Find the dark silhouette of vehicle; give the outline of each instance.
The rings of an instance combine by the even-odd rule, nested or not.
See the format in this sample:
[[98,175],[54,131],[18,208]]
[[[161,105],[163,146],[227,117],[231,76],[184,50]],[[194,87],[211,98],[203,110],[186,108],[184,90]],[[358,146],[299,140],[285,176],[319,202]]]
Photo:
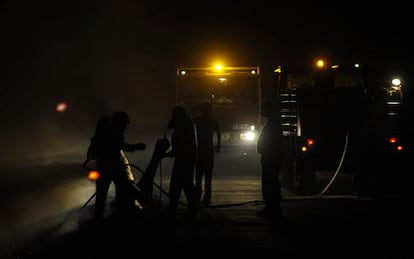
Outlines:
[[220,69],[213,67],[181,67],[177,69],[176,86],[176,104],[184,106],[189,112],[191,117],[194,117],[193,111],[197,111],[200,104],[207,103],[212,104],[213,116],[217,118],[221,131],[221,140],[223,145],[235,143],[254,144],[260,127],[260,110],[261,96],[260,73],[259,67],[220,67]]
[[400,109],[403,98],[401,82],[397,81],[382,84],[377,80],[367,79],[368,75],[358,64],[344,65],[328,65],[322,63],[320,67],[303,69],[278,67],[275,71],[276,87],[278,92],[284,139],[284,163],[281,175],[282,179],[282,184],[286,187],[306,193],[315,193],[325,191],[317,188],[318,175],[329,174],[331,181],[340,173],[352,179],[355,193],[378,193],[386,181],[390,174],[402,169],[404,156],[403,136],[400,125]]

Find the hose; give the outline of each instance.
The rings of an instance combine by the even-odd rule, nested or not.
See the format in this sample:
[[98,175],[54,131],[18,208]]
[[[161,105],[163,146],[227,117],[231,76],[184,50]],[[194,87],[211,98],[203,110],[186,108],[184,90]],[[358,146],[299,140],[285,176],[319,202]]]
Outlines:
[[347,130],[344,147],[340,161],[337,168],[335,172],[328,183],[325,187],[316,197],[320,198],[330,187],[333,183],[337,176],[342,166],[348,147],[349,134],[349,130]]
[[[338,166],[335,171],[333,175],[328,183],[321,192],[314,196],[308,197],[302,197],[301,199],[317,198],[321,198],[332,185],[339,173],[346,155],[348,149],[349,135],[349,130],[347,130],[345,140],[343,151]],[[264,204],[264,200],[255,200],[251,201],[237,203],[222,204],[214,205],[203,206],[200,208],[219,208],[226,207],[239,206],[251,204],[258,205]],[[160,193],[160,200],[163,193],[165,195],[168,197],[168,192],[162,189],[161,185],[162,181],[162,169],[160,166],[160,186],[153,181],[154,186],[159,189]],[[133,167],[142,174],[146,172],[143,169],[133,164],[130,163],[126,165]],[[87,201],[81,208],[81,209],[87,206],[88,203],[96,196],[96,191]],[[94,170],[91,168],[86,168],[86,161],[83,165],[83,168],[89,170]],[[188,204],[180,201],[179,203],[183,205],[188,206]],[[291,200],[297,200],[296,198]]]

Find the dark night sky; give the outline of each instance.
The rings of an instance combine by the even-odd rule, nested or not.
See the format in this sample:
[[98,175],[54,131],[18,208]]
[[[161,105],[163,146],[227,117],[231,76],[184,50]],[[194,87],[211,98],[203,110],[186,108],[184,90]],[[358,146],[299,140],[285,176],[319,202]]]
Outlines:
[[[76,1],[26,0],[26,1],[1,1],[0,31],[2,39],[0,57],[2,66],[0,114],[3,122],[0,134],[0,140],[4,147],[0,162],[31,159],[46,161],[56,157],[83,156],[98,115],[124,109],[130,114],[132,122],[126,134],[129,141],[144,141],[150,145],[153,140],[148,138],[162,134],[174,102],[175,71],[178,66],[208,66],[215,57],[223,59],[231,66],[261,66],[264,86],[272,84],[271,72],[277,64],[292,64],[309,62],[314,56],[325,56],[338,61],[359,61],[389,73],[399,73],[409,77],[412,67],[410,56],[412,51],[408,7],[399,5],[368,9],[349,3],[343,6],[337,2],[335,6],[322,7],[295,5],[291,7],[278,7],[271,1],[265,5],[255,1],[253,6],[240,2],[232,5],[217,1],[197,2],[198,7],[188,5],[184,2],[176,2],[165,5],[155,1],[147,2],[129,0],[115,1],[97,1],[90,0]],[[62,113],[54,112],[58,101],[68,101],[69,109]]]

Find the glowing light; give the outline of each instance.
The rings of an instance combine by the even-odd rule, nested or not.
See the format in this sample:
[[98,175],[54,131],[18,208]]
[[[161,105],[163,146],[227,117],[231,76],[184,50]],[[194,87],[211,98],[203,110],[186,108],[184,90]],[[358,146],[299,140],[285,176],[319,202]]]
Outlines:
[[398,151],[402,151],[403,150],[403,146],[402,145],[398,145],[397,148]]
[[218,80],[222,83],[223,83],[228,79],[224,78],[219,78]]
[[390,143],[396,143],[397,141],[398,140],[394,137],[390,137],[389,140]]
[[251,141],[255,139],[255,135],[254,132],[250,132],[252,131],[248,132],[245,134],[246,138],[246,140]]
[[282,71],[282,69],[280,65],[278,65],[277,68],[274,69],[275,74],[276,73],[279,73],[279,75]]
[[221,64],[217,64],[215,65],[214,66],[215,70],[220,71],[223,69],[223,65]]
[[308,149],[308,147],[306,146],[302,146],[301,149],[302,152],[306,152]]
[[314,144],[314,139],[307,139],[307,145],[311,146],[312,145]]
[[88,179],[91,180],[95,181],[95,180],[99,179],[100,175],[98,171],[94,170],[91,171],[90,170],[87,176]]
[[240,138],[243,140],[250,141],[252,141],[256,139],[256,134],[252,131],[247,131],[249,132],[245,132],[240,134]]
[[69,105],[65,102],[59,102],[56,106],[55,110],[57,111],[55,112],[63,112],[67,110],[68,106]]
[[392,84],[393,86],[397,86],[401,85],[401,82],[399,78],[396,78],[392,79]]
[[316,67],[320,69],[325,68],[326,68],[326,62],[325,60],[320,58],[321,59],[317,59],[315,62]]

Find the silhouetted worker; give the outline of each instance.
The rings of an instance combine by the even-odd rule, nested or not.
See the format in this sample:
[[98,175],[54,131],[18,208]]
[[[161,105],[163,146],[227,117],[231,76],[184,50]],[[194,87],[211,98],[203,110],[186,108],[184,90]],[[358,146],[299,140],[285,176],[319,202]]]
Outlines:
[[107,117],[101,117],[98,121],[94,135],[91,140],[91,143],[87,153],[87,161],[96,159],[96,167],[101,176],[96,181],[96,188],[95,209],[94,214],[96,219],[102,219],[104,215],[105,204],[110,185],[113,180],[116,189],[116,204],[118,209],[122,212],[129,211],[134,200],[131,187],[131,180],[130,176],[126,171],[125,157],[122,151],[131,152],[138,150],[143,150],[147,147],[144,143],[132,144],[124,143],[124,133],[130,121],[126,112],[122,111],[116,111],[111,118]]
[[[210,103],[204,103],[202,107],[202,112],[201,116],[193,118],[193,122],[196,126],[197,147],[196,168],[196,173],[195,182],[197,197],[203,205],[209,205],[211,201],[212,191],[212,175],[214,164],[214,152],[220,152],[221,140],[221,134],[217,120],[211,115],[212,107]],[[202,200],[201,199],[203,192],[202,183],[204,178],[204,196]],[[214,134],[216,134],[217,139],[216,146],[214,146]]]
[[174,158],[169,190],[169,201],[168,210],[171,215],[175,215],[181,193],[183,190],[186,197],[190,213],[195,214],[197,207],[197,203],[194,181],[194,170],[196,155],[196,144],[195,133],[193,124],[184,107],[180,106],[177,106],[172,109],[172,117],[168,124],[168,129],[173,129],[171,137],[171,151],[169,151],[167,155]]
[[282,157],[282,131],[280,119],[273,106],[271,102],[264,102],[261,107],[261,115],[266,118],[265,124],[259,136],[257,143],[257,150],[260,155],[261,153],[262,181],[262,195],[266,206],[261,210],[257,212],[258,216],[275,218],[277,220],[282,219],[281,199],[282,201],[279,173],[281,167]]

